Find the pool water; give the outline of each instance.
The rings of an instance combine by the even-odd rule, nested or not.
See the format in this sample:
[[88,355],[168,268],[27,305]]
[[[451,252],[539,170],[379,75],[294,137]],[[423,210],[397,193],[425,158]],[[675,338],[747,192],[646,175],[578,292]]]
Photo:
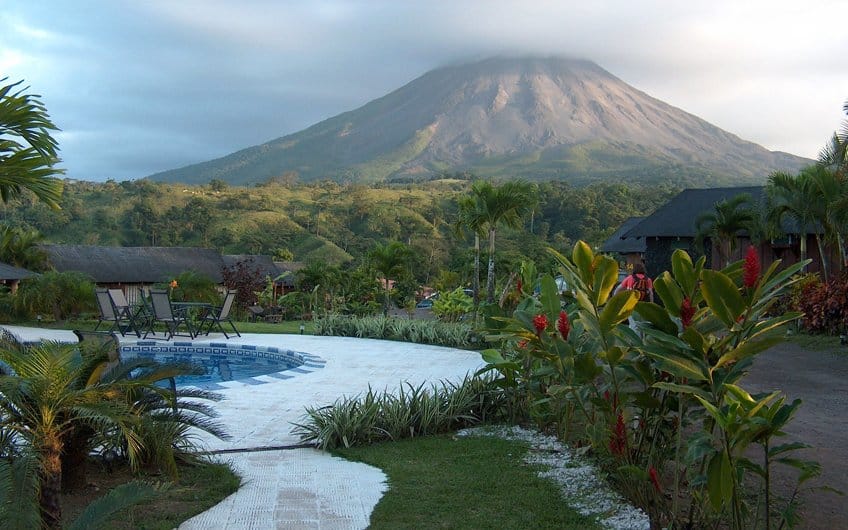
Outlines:
[[271,347],[262,347],[226,344],[196,345],[189,343],[180,343],[162,344],[151,341],[140,341],[135,344],[123,345],[121,354],[124,359],[139,357],[153,358],[161,363],[188,363],[202,368],[203,374],[175,377],[178,386],[209,387],[221,382],[247,380],[259,376],[278,373],[301,366],[304,360],[300,353]]

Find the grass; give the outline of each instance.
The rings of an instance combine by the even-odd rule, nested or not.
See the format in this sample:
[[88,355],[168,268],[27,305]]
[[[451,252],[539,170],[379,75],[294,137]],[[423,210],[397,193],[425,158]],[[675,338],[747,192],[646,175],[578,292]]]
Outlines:
[[[107,527],[113,529],[169,530],[177,527],[184,521],[214,506],[239,488],[240,478],[225,464],[204,464],[191,466],[181,466],[179,481],[160,492],[151,500],[133,506],[115,514],[110,520]],[[87,486],[84,491],[63,495],[62,500],[64,520],[71,521],[83,510],[86,505],[118,485],[136,479],[159,481],[167,480],[163,476],[147,477],[136,477],[125,467],[108,472],[94,465],[90,467]]]
[[807,349],[818,351],[831,351],[835,350],[838,354],[848,352],[848,347],[840,344],[840,337],[837,335],[834,336],[821,334],[811,334],[800,332],[788,336],[789,341]]
[[582,516],[565,504],[556,485],[537,476],[537,469],[521,461],[528,448],[524,443],[485,437],[430,436],[334,451],[337,455],[380,468],[387,474],[390,488],[377,505],[371,517],[370,529],[423,528],[514,529],[538,528],[585,529],[598,528],[593,519]]

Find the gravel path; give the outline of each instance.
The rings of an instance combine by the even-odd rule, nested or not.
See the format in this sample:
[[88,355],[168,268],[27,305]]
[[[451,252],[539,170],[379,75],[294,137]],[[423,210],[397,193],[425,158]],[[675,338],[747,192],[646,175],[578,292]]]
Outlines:
[[[823,471],[820,478],[807,484],[830,486],[848,494],[848,349],[839,352],[811,351],[792,343],[784,343],[770,350],[759,357],[742,386],[753,392],[781,390],[788,396],[788,401],[799,397],[803,402],[787,429],[787,436],[782,441],[802,441],[813,447],[797,453],[805,458],[818,461]],[[803,515],[801,529],[848,529],[848,501],[845,497],[822,491],[808,491],[803,494]],[[781,470],[778,474],[778,486],[788,493],[794,484],[793,476]]]

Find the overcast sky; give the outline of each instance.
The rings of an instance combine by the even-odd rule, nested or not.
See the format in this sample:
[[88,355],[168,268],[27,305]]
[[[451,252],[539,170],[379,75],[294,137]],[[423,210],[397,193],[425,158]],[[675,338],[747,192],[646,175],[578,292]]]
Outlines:
[[848,97],[846,1],[803,0],[623,1],[440,0],[336,1],[222,1],[216,0],[66,1],[0,0],[0,77],[24,81],[40,95],[61,132],[57,135],[68,177],[89,180],[127,180],[217,157],[300,130],[318,121],[362,105],[441,65],[496,55],[559,55],[589,59],[640,90],[767,148],[814,158],[844,117],[842,106]]

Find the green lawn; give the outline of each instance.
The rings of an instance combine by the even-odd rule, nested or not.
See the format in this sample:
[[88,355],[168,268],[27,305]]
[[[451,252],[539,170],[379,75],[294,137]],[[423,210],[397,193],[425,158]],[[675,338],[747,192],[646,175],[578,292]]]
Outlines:
[[338,455],[351,460],[360,461],[382,469],[387,475],[390,488],[377,505],[371,517],[371,529],[424,528],[514,529],[538,528],[583,529],[599,528],[593,520],[580,515],[565,504],[556,485],[536,476],[536,468],[523,463],[522,459],[527,450],[527,444],[487,437],[455,437],[449,435],[426,437],[333,451]]
[[[215,463],[202,465],[180,465],[180,476],[179,480],[157,494],[151,499],[123,510],[111,517],[105,528],[120,530],[126,529],[169,530],[177,527],[184,521],[214,506],[239,488],[241,480],[227,465]],[[152,476],[142,473],[140,477],[130,472],[125,466],[108,473],[96,466],[91,466],[88,486],[79,492],[63,495],[62,501],[65,520],[71,521],[80,513],[85,506],[119,484],[137,479],[158,483],[169,480],[158,473]]]
[[834,336],[818,334],[797,333],[787,337],[789,341],[808,349],[821,351],[826,350],[834,350],[845,353],[848,352],[848,346],[840,345],[840,339],[838,335]]

